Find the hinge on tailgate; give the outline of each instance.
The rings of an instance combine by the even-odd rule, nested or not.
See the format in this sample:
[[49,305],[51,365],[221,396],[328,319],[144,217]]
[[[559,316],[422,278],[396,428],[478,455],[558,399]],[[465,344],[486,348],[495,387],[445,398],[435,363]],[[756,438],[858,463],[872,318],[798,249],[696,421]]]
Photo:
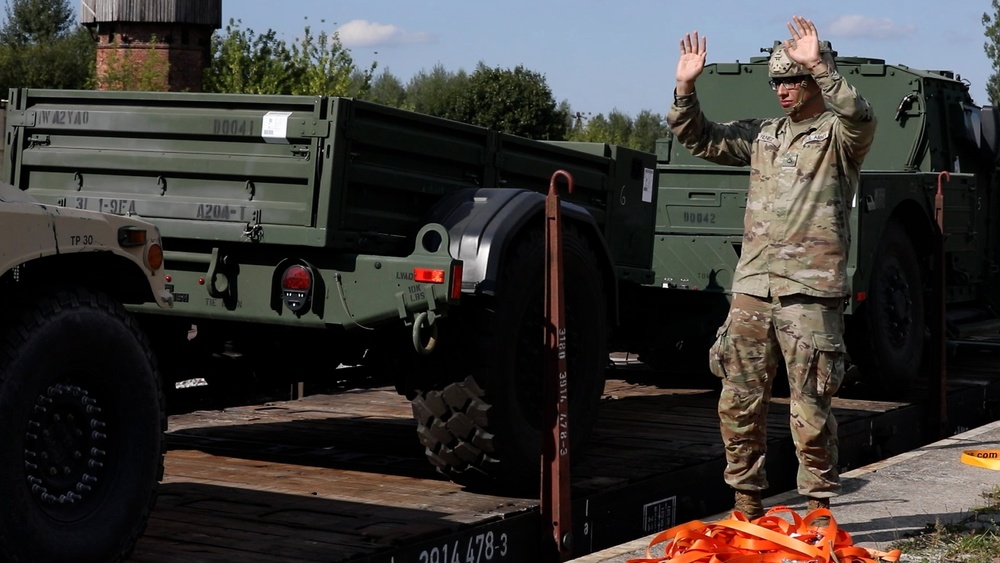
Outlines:
[[7,113],[7,124],[17,127],[34,127],[36,123],[36,111],[25,111],[9,110]]

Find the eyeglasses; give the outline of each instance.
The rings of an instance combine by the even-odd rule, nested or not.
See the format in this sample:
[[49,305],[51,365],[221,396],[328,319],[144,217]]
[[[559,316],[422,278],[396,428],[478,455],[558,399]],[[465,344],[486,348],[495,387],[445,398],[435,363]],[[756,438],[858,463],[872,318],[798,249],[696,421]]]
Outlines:
[[782,78],[773,78],[768,83],[772,90],[777,91],[779,86],[784,86],[786,90],[793,91],[798,89],[806,84],[809,78],[797,77],[784,77]]

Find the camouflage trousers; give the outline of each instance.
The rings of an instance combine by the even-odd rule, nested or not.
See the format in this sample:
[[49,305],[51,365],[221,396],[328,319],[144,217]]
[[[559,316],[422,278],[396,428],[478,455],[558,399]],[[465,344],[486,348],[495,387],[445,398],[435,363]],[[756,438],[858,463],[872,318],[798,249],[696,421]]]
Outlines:
[[820,298],[802,295],[763,298],[742,294],[735,294],[727,317],[709,354],[711,372],[723,380],[718,409],[726,456],[725,482],[736,490],[759,491],[768,487],[765,468],[767,415],[773,384],[779,361],[783,358],[787,369],[790,392],[790,427],[798,458],[797,486],[800,494],[818,498],[834,496],[839,491],[837,423],[831,411],[831,398],[843,381],[846,350],[843,341],[843,298]]

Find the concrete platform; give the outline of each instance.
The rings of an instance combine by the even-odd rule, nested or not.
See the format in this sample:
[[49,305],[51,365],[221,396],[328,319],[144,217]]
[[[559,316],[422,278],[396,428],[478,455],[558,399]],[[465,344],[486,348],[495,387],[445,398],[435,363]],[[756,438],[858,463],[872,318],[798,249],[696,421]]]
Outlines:
[[[986,503],[980,494],[1000,485],[1000,472],[963,463],[960,458],[963,451],[973,449],[1000,449],[1000,420],[900,455],[842,474],[843,494],[832,499],[831,510],[839,526],[850,533],[856,545],[886,551],[891,543],[935,523],[946,524],[959,522],[969,516],[969,509]],[[576,563],[624,563],[630,559],[645,557],[652,535],[572,560]],[[765,499],[765,507],[785,505],[805,515],[805,498],[794,490]],[[721,513],[702,520],[712,522],[727,518],[729,513]],[[662,554],[662,546],[657,546],[654,555]]]

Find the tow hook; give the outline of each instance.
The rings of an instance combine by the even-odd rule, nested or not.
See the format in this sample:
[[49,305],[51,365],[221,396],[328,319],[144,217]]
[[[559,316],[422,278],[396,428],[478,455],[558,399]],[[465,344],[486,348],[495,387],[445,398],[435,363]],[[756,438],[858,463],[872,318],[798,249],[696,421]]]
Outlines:
[[[412,336],[412,340],[415,350],[422,355],[428,355],[433,352],[438,340],[439,325],[436,323],[437,315],[432,311],[423,311],[416,315],[413,323]],[[426,330],[426,339],[425,336],[425,328]]]

